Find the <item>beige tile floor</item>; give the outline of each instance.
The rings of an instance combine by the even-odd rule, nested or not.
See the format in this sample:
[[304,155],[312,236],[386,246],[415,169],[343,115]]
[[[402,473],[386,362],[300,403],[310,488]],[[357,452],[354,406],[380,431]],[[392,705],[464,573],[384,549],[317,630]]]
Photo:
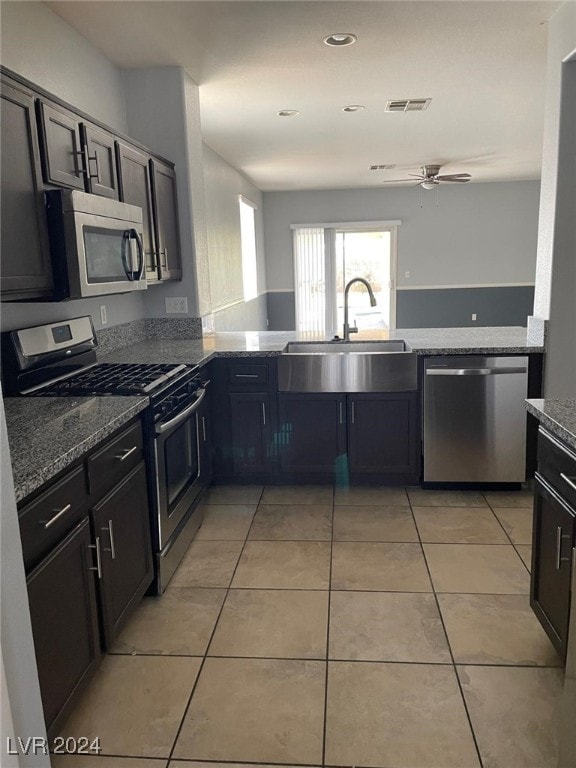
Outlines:
[[342,766],[362,768],[556,768],[555,711],[563,678],[559,659],[529,607],[531,493],[471,493],[394,488],[256,487],[212,488],[205,500],[205,521],[163,598],[146,598],[120,637],[62,732],[66,735],[101,736],[102,756],[60,756],[52,762],[58,768],[238,768],[242,766]]

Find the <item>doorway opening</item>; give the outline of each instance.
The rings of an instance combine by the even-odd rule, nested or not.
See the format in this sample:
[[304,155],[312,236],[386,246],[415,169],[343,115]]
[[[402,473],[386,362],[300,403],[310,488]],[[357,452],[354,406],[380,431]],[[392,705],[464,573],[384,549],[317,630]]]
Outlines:
[[364,286],[360,283],[353,285],[349,292],[349,323],[362,331],[373,331],[381,333],[396,327],[396,294],[397,226],[400,222],[361,222],[355,223],[300,225],[294,225],[294,250],[296,321],[296,330],[301,332],[338,333],[343,327],[345,285],[354,277],[362,277],[370,283],[378,304],[371,308]]

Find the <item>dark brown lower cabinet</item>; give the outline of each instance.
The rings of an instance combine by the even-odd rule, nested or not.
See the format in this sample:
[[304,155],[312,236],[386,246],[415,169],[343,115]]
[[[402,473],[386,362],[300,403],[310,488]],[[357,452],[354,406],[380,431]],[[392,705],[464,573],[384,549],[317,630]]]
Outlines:
[[316,394],[284,393],[279,395],[279,414],[278,447],[281,472],[304,474],[311,473],[327,474],[334,477],[339,465],[346,458],[346,396],[339,394]]
[[56,735],[61,719],[61,715],[70,699],[82,689],[96,669],[101,654],[92,563],[93,558],[89,520],[86,516],[29,575],[27,580],[31,618],[44,715],[49,736]]
[[91,511],[96,545],[98,549],[100,568],[98,581],[104,646],[108,650],[130,610],[142,597],[152,582],[153,573],[145,464],[142,462]]
[[572,549],[574,545],[576,529],[575,518],[576,512],[548,484],[537,477],[534,500],[532,569],[530,602],[533,609],[551,640],[562,658],[566,657],[569,617],[570,609],[570,590],[572,559]]
[[351,473],[412,477],[417,481],[420,456],[418,421],[418,400],[417,393],[399,393],[383,394],[367,393],[348,395],[348,453]]
[[234,472],[245,475],[250,474],[265,474],[271,471],[272,458],[271,453],[270,424],[271,420],[270,399],[268,393],[258,393],[247,392],[229,394],[232,435],[232,460]]

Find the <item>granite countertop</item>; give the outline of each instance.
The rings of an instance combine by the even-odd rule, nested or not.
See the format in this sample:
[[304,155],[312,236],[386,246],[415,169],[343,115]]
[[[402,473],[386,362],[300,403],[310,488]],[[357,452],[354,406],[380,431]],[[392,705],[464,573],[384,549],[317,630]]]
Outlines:
[[546,429],[561,440],[569,447],[576,450],[576,399],[556,400],[558,399],[530,399],[526,401],[528,411],[537,418]]
[[4,399],[5,412],[16,498],[19,502],[72,463],[144,409],[149,402],[147,397],[107,397],[68,398],[48,397],[8,397]]
[[[322,335],[291,332],[227,332],[210,334],[199,340],[179,339],[161,340],[153,339],[118,349],[100,358],[103,362],[182,363],[203,365],[214,357],[239,356],[278,356],[288,342],[326,340],[330,338]],[[377,332],[365,331],[355,335],[353,340],[401,339],[406,341],[417,354],[501,354],[543,352],[543,347],[527,344],[526,329],[521,327],[497,328],[398,329],[390,332]]]

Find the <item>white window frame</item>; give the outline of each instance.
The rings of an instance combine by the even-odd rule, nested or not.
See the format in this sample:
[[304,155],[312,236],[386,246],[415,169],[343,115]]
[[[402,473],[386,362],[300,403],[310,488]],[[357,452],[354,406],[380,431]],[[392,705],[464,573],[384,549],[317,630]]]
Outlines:
[[[337,310],[336,305],[336,281],[335,256],[336,232],[390,231],[390,278],[389,282],[390,298],[390,330],[396,330],[396,320],[397,260],[397,247],[398,227],[402,224],[401,220],[348,222],[332,222],[293,224],[289,226],[293,231],[307,228],[324,229],[325,284],[332,287],[326,293],[326,311],[325,328],[326,332],[337,332],[336,323]],[[299,284],[297,269],[297,261],[294,254],[295,290]],[[295,323],[298,329],[298,317]],[[296,298],[296,307],[299,302]]]

